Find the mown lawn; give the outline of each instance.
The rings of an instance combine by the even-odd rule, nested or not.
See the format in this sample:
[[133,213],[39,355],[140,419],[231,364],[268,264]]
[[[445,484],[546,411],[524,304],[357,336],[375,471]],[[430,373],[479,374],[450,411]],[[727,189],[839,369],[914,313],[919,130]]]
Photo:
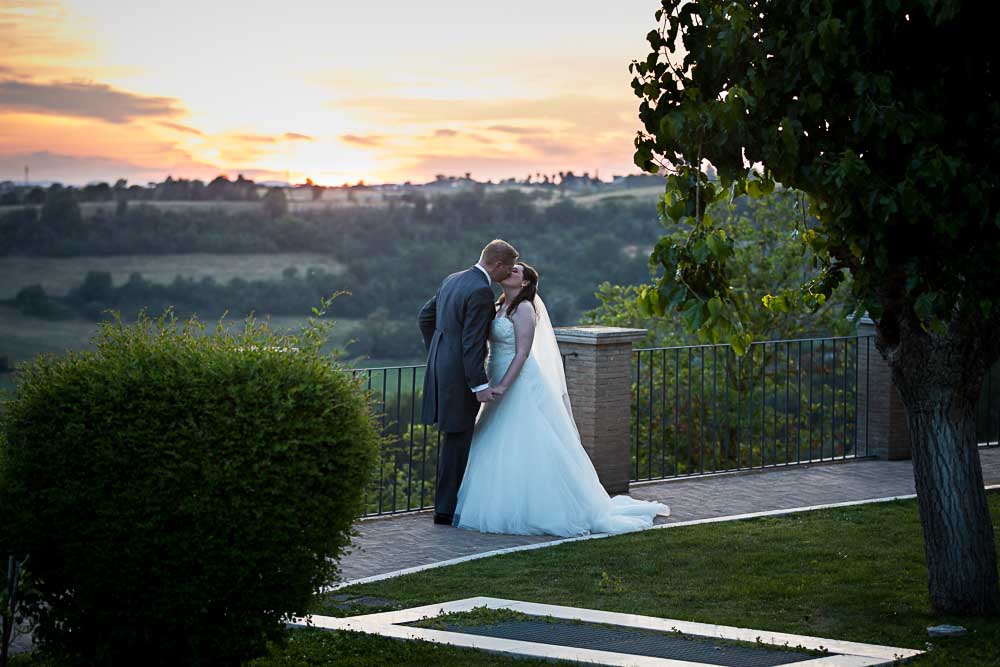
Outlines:
[[[913,648],[931,648],[930,652],[909,665],[1000,665],[1000,618],[969,618],[935,615],[929,610],[922,538],[915,501],[903,501],[728,523],[658,530],[495,557],[341,590],[338,594],[386,598],[402,608],[481,595],[762,629]],[[269,657],[253,663],[257,667],[328,665],[435,664],[502,664],[497,657],[429,645],[318,631],[292,631],[290,649],[275,649]],[[962,639],[928,641],[926,627],[941,623],[963,624],[971,633]],[[376,611],[370,608],[346,612],[320,597],[316,612],[338,615]],[[996,533],[1000,536],[1000,494],[989,497]]]
[[[920,667],[944,665],[979,667],[1000,665],[1000,617],[979,618],[932,614],[929,608],[921,531],[915,501],[901,501],[767,518],[652,531],[499,556],[337,591],[338,598],[323,595],[316,599],[316,613],[340,616],[443,602],[482,595],[803,634],[838,639],[931,650],[911,663]],[[464,649],[318,630],[289,630],[287,645],[274,647],[269,655],[249,664],[253,667],[309,667],[325,665],[372,667],[387,665],[501,665],[542,666],[551,662],[518,660]],[[967,637],[928,641],[926,627],[942,623],[960,624],[969,629]],[[344,595],[391,600],[387,606],[342,608]],[[995,531],[1000,536],[1000,493],[989,496]],[[46,662],[25,655],[14,665],[40,667]]]
[[281,279],[284,269],[295,268],[303,276],[309,268],[316,268],[337,276],[345,271],[345,266],[330,255],[317,253],[262,253],[216,254],[190,253],[189,254],[85,256],[66,257],[0,256],[0,299],[11,299],[25,286],[40,283],[49,295],[63,296],[81,284],[89,271],[105,271],[111,274],[114,287],[125,284],[132,273],[140,273],[148,281],[159,284],[170,284],[177,276],[197,280],[210,277],[222,285],[235,278],[272,281]]

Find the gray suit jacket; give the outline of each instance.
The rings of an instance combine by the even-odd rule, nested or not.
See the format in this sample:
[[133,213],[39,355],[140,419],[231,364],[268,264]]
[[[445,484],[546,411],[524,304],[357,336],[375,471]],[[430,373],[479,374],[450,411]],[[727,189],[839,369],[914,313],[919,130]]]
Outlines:
[[435,296],[426,303],[420,311],[419,324],[428,353],[423,392],[422,419],[424,424],[437,423],[442,432],[460,432],[473,428],[480,405],[471,389],[489,382],[484,367],[490,325],[494,317],[494,295],[488,278],[474,266],[466,270],[449,275],[442,283]]

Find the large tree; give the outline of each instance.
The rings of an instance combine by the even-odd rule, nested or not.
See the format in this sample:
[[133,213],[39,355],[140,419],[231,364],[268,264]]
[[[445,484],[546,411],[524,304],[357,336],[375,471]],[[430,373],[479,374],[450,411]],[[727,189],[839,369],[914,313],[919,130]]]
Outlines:
[[[990,3],[954,0],[663,0],[648,38],[652,52],[632,65],[644,131],[636,139],[636,163],[647,171],[670,171],[661,211],[665,218],[690,229],[681,241],[665,235],[651,257],[665,268],[664,277],[643,291],[640,302],[654,313],[680,309],[705,338],[730,340],[739,350],[754,333],[743,326],[747,304],[729,290],[729,261],[739,246],[704,214],[706,204],[724,197],[768,193],[776,182],[807,193],[814,223],[803,222],[800,235],[820,261],[821,276],[800,287],[764,298],[765,308],[817,307],[849,273],[853,298],[877,323],[876,347],[887,361],[907,411],[933,608],[941,611],[990,612],[1000,607],[995,546],[976,441],[974,408],[985,372],[1000,354],[1000,285],[995,268],[1000,252],[1000,91]],[[719,180],[707,178],[713,167]]]

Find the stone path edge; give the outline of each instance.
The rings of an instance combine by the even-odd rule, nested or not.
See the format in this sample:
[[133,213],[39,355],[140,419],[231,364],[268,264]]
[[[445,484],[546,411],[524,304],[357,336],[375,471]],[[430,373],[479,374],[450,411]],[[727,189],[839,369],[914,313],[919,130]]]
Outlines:
[[801,463],[769,464],[755,467],[732,470],[719,470],[689,475],[681,475],[630,481],[629,489],[665,484],[687,482],[697,480],[709,480],[729,477],[733,478],[754,476],[760,474],[784,470],[820,468],[828,468],[832,466],[847,466],[879,461],[875,456],[848,455],[844,457],[820,459]]
[[[329,593],[351,586],[376,582],[428,570],[499,555],[557,546],[562,544],[611,537],[605,533],[593,534],[538,543],[511,547],[484,552],[412,567],[338,583],[321,589],[320,593]],[[655,530],[714,523],[744,520],[836,508],[914,499],[916,494],[902,495],[791,508],[700,519],[655,525],[644,530]],[[993,484],[984,487],[987,492],[1000,492],[1000,484]]]
[[[813,461],[800,463],[767,465],[750,469],[730,470],[724,470],[702,473],[695,476],[690,475],[630,481],[629,488],[639,488],[664,484],[688,482],[695,480],[714,479],[728,477],[737,477],[752,476],[757,474],[790,469],[805,469],[835,465],[849,465],[853,463],[863,463],[877,460],[872,456],[848,456],[840,458],[820,459]],[[358,522],[365,523],[393,520],[403,516],[411,516],[417,514],[429,514],[433,512],[433,507],[418,509],[406,510],[363,516],[358,518]]]
[[789,663],[785,667],[803,666],[856,667],[895,664],[923,654],[921,650],[868,644],[809,636],[622,613],[487,597],[474,597],[454,601],[345,618],[314,615],[293,620],[289,625],[321,628],[328,630],[352,630],[403,640],[421,640],[525,657],[557,659],[600,665],[664,667],[709,667],[708,663],[570,647],[536,642],[479,636],[403,625],[450,612],[469,611],[476,608],[509,609],[535,616],[550,616],[555,618],[666,632],[674,632],[718,639],[763,643],[774,646],[799,646],[811,650],[827,649],[832,655]]

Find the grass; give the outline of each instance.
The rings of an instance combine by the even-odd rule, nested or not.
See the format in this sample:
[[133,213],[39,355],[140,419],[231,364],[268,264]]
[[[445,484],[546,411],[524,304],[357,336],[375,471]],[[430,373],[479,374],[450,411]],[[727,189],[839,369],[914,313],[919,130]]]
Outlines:
[[[481,595],[589,608],[931,650],[911,663],[920,667],[950,665],[977,667],[1000,664],[1000,617],[977,618],[934,614],[929,610],[921,531],[915,501],[901,501],[776,517],[643,532],[484,559],[337,591],[338,598],[367,596],[393,601],[393,608],[413,607]],[[289,631],[287,645],[273,647],[270,654],[249,664],[253,667],[313,667],[323,665],[370,667],[385,665],[542,665],[551,663],[516,659],[422,642],[405,642],[355,633],[300,629]],[[379,612],[389,607],[355,607],[346,609],[332,595],[317,597],[315,613],[339,616]],[[970,632],[963,638],[927,640],[926,627],[941,623],[964,625]],[[989,496],[995,531],[1000,536],[1000,494]],[[47,664],[39,657],[26,656],[19,667],[42,667]]]
[[[81,319],[53,321],[26,316],[10,306],[0,306],[0,356],[6,356],[11,366],[42,354],[62,354],[69,350],[85,350],[94,349],[90,339],[97,333],[97,323]],[[423,358],[405,359],[372,359],[354,356],[349,346],[342,360],[360,368],[409,365],[423,363]],[[354,337],[363,320],[356,319],[335,319],[329,347],[342,347]],[[305,317],[282,317],[271,317],[271,327],[277,329],[296,329],[305,321]],[[14,375],[10,373],[0,373],[0,391],[14,389]],[[388,391],[395,391],[395,374],[386,374]],[[381,374],[373,378],[374,385],[380,389]],[[240,321],[230,320],[236,327]],[[209,320],[209,330],[214,322]]]
[[302,276],[308,268],[318,268],[333,274],[341,274],[345,267],[329,255],[312,253],[276,253],[271,254],[182,254],[148,255],[81,256],[68,258],[8,256],[0,257],[0,299],[11,299],[26,285],[41,284],[49,294],[62,296],[81,284],[87,272],[93,270],[110,272],[114,286],[123,285],[134,271],[153,283],[168,284],[178,275],[196,279],[211,277],[221,284],[237,277],[247,280],[280,280],[284,269],[295,266]]
[[275,648],[270,656],[247,663],[247,667],[315,667],[333,665],[340,667],[383,667],[389,665],[412,667],[465,667],[473,665],[480,667],[504,666],[519,667],[553,667],[551,661],[518,659],[473,650],[438,645],[425,642],[404,642],[351,632],[333,632],[313,629],[290,631],[287,647]]
[[[589,628],[619,630],[624,627],[607,624],[551,617],[532,615],[508,609],[490,609],[484,606],[475,608],[469,611],[448,613],[405,624],[414,627],[459,632],[476,628],[491,628],[513,623],[526,622],[539,622],[563,626],[570,625]],[[655,636],[666,636],[725,647],[762,648],[761,644],[756,642],[722,639],[686,634],[676,629],[665,631],[631,627],[627,627],[626,632],[637,634]],[[799,646],[763,644],[763,648],[770,650],[792,651],[806,653],[819,657],[830,652],[806,648]]]
[[[89,270],[110,271],[114,285],[124,284],[131,273],[138,272],[154,283],[170,283],[177,275],[197,279],[210,277],[223,284],[234,278],[274,280],[281,278],[282,271],[289,267],[298,267],[301,276],[311,266],[334,274],[341,273],[345,268],[329,255],[310,253],[276,253],[272,254],[208,254],[85,256],[67,258],[0,256],[0,300],[11,300],[24,285],[41,284],[49,294],[63,296],[71,289],[80,285]],[[95,323],[85,320],[50,321],[23,315],[11,306],[0,306],[0,356],[6,356],[11,365],[43,353],[59,354],[69,350],[91,349],[90,340],[97,328]],[[357,327],[355,320],[339,319],[334,330],[333,344],[340,347],[350,339]],[[304,317],[272,317],[274,327],[298,327]],[[13,381],[9,374],[0,374],[0,389],[13,387]]]
[[[0,258],[0,300],[12,299],[25,285],[41,284],[49,294],[61,296],[82,283],[88,270],[110,271],[114,285],[124,284],[132,272],[138,272],[154,283],[170,283],[177,275],[197,279],[210,276],[222,284],[236,277],[248,280],[281,278],[282,271],[289,267],[297,267],[301,276],[311,266],[336,274],[345,268],[329,255],[304,253],[278,253],[274,254],[239,254],[123,255],[119,256],[58,258],[9,256]],[[11,306],[0,306],[0,356],[6,356],[12,365],[43,353],[60,354],[67,350],[91,349],[90,340],[97,328],[96,323],[81,319],[54,321],[25,316]],[[331,344],[341,348],[356,335],[361,320],[337,318]],[[423,363],[424,359],[378,359],[356,358],[348,347],[345,359],[360,367],[395,366]],[[297,328],[307,316],[278,316],[270,318],[274,328]],[[0,388],[10,388],[13,383],[9,374],[0,374]],[[202,320],[214,322],[216,316],[202,315]]]
[[[480,595],[753,628],[862,642],[932,650],[911,664],[984,666],[1000,664],[1000,617],[980,618],[933,614],[929,608],[922,536],[915,501],[903,501],[769,518],[645,532],[501,556],[340,590],[338,594],[392,599],[402,608],[466,598]],[[928,641],[926,627],[949,622],[967,627],[971,633],[964,638]],[[1000,536],[1000,495],[989,496],[995,531]],[[284,654],[279,649],[260,666],[327,664],[284,662]],[[319,599],[317,613],[349,615]],[[353,664],[380,664],[375,660]]]
[[79,350],[91,348],[90,338],[96,331],[96,323],[84,320],[50,321],[23,315],[13,307],[0,306],[0,354],[7,357],[11,366],[42,353],[61,353],[67,350]]
[[[51,321],[24,315],[11,306],[0,306],[0,355],[7,356],[11,365],[44,353],[60,354],[68,350],[79,350],[92,349],[91,339],[97,331],[98,323],[82,319]],[[336,319],[331,334],[331,345],[341,345],[351,339],[362,320],[348,319]],[[281,316],[270,318],[272,329],[296,329],[308,318],[304,317]],[[215,318],[202,317],[211,331],[214,327]],[[242,318],[227,318],[234,327],[240,327]]]
[[416,627],[443,630],[452,627],[472,628],[477,627],[488,627],[510,622],[527,621],[559,622],[559,619],[550,616],[538,617],[507,609],[490,609],[484,606],[474,608],[470,611],[446,613],[405,624]]
[[[23,315],[14,308],[0,305],[0,356],[6,356],[11,366],[42,354],[62,354],[69,350],[83,350],[94,349],[91,340],[97,330],[97,323],[82,319],[51,321]],[[359,368],[390,367],[422,364],[426,360],[421,357],[398,359],[356,357],[351,351],[351,347],[347,347],[347,352],[342,359]],[[355,336],[363,320],[338,318],[334,322],[330,346],[342,347]],[[277,329],[296,329],[305,321],[305,317],[280,316],[271,318],[271,327]],[[14,377],[12,373],[0,373],[0,391],[14,389]],[[389,394],[394,395],[396,375],[390,372],[385,375]],[[382,374],[376,374],[373,378],[373,385],[380,391]],[[408,383],[410,377],[407,373],[404,378]],[[238,327],[239,321],[232,321]]]
[[[318,667],[322,666],[353,667],[383,667],[387,665],[397,665],[401,667],[466,667],[472,665],[480,667],[552,667],[552,662],[541,660],[525,660],[484,653],[476,650],[451,647],[422,642],[403,642],[352,632],[332,632],[315,629],[300,629],[289,632],[287,642],[283,647],[274,647],[270,655],[247,663],[245,667]],[[15,655],[10,667],[64,667],[38,653]]]

